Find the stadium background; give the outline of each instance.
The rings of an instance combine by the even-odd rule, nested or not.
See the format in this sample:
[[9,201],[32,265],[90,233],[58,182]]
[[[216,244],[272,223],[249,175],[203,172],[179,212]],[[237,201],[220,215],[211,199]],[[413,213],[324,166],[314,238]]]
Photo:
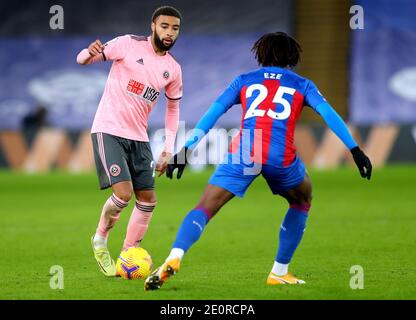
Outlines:
[[[91,197],[80,197],[85,201],[94,202],[93,210],[98,212],[104,197],[96,188],[89,130],[111,63],[105,63],[84,67],[77,65],[75,59],[78,52],[96,38],[107,41],[116,36],[130,33],[147,36],[150,32],[150,16],[157,5],[170,4],[180,9],[184,18],[180,36],[172,52],[183,68],[184,94],[181,104],[181,117],[187,130],[191,128],[212,102],[235,76],[257,67],[249,48],[262,33],[280,30],[294,35],[303,47],[302,63],[295,71],[313,80],[326,98],[347,122],[355,137],[372,160],[379,175],[384,178],[380,189],[409,191],[403,189],[415,174],[416,148],[416,40],[416,3],[411,0],[356,0],[260,0],[255,2],[238,0],[194,2],[185,0],[159,1],[69,1],[43,1],[1,2],[0,7],[0,161],[2,187],[0,195],[2,202],[12,199],[16,201],[40,188],[36,199],[49,199],[53,186],[66,192],[69,186],[76,190],[81,182],[90,187]],[[345,179],[352,174],[358,181],[358,175],[348,151],[324,125],[321,119],[310,110],[304,110],[295,138],[299,153],[310,169],[332,169],[328,171],[317,171],[327,180],[335,172]],[[153,133],[164,126],[164,98],[160,98],[148,124],[155,155],[161,147]],[[64,29],[51,30],[49,23],[51,18],[50,7],[57,4],[64,8]],[[238,128],[241,115],[240,108],[236,106],[218,122],[218,127]],[[18,212],[12,207],[7,210],[3,207],[2,214],[13,212],[16,220],[6,220],[3,242],[16,244],[17,238],[6,238],[18,225]],[[349,20],[355,15],[349,11],[352,5],[360,5],[364,10],[364,29],[351,30]],[[401,209],[409,228],[415,222],[410,217],[411,197],[400,200],[407,209]],[[0,298],[33,297],[3,286]],[[200,175],[189,175],[202,186],[207,177],[203,171]],[[390,185],[390,174],[402,174],[397,185]],[[406,232],[406,227],[398,226],[398,233],[404,232],[414,246],[414,238]],[[160,181],[161,199],[163,188],[174,190],[164,181]],[[193,200],[180,209],[183,215],[192,206]],[[32,212],[36,215],[44,209],[41,205]],[[39,297],[56,298],[51,293]],[[61,217],[57,224],[71,219]],[[373,200],[386,196],[377,194]],[[44,183],[49,189],[41,191]],[[73,294],[72,298],[87,296]],[[352,297],[346,294],[336,298]]]
[[[413,1],[359,1],[365,12],[365,29],[352,31],[349,26],[354,14],[349,14],[351,4],[348,0],[328,1],[273,1],[264,0],[253,10],[251,2],[225,1],[212,1],[196,6],[186,1],[172,1],[182,10],[185,17],[180,37],[172,52],[183,67],[184,95],[181,105],[181,120],[185,121],[185,129],[189,130],[219,94],[236,75],[257,67],[249,49],[259,35],[272,30],[283,30],[297,37],[304,49],[302,62],[297,71],[313,80],[327,99],[348,122],[357,139],[361,142],[376,166],[382,166],[386,161],[397,162],[415,161],[415,93],[414,41],[416,25],[411,16],[416,10]],[[128,33],[149,35],[149,17],[158,1],[125,1],[120,3],[89,1],[85,3],[60,2],[64,9],[64,29],[51,30],[49,24],[51,2],[27,1],[22,4],[4,3],[1,11],[0,44],[3,49],[0,58],[2,74],[0,80],[0,166],[31,171],[46,171],[56,167],[71,171],[88,171],[94,168],[88,132],[103,89],[110,63],[99,64],[83,68],[75,63],[76,54],[96,38],[106,41],[116,36]],[[296,137],[299,153],[308,165],[315,167],[333,167],[352,160],[329,130],[324,130],[320,118],[307,108],[303,113]],[[164,125],[164,98],[161,98],[151,117],[149,128],[154,146],[159,140],[151,134]],[[241,110],[237,105],[218,122],[218,127],[239,128]]]

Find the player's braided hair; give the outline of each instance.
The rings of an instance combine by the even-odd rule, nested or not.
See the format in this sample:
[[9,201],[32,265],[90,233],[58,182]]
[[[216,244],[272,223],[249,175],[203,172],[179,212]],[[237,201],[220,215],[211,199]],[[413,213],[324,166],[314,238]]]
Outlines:
[[182,22],[182,16],[180,12],[175,8],[171,6],[161,6],[156,9],[152,15],[152,22],[156,22],[154,21],[161,15],[171,16],[179,18]]
[[252,48],[252,52],[254,53],[259,65],[264,66],[293,67],[297,65],[300,60],[300,53],[302,50],[300,46],[296,40],[283,32],[275,32],[273,33],[269,33],[264,35],[255,42]]

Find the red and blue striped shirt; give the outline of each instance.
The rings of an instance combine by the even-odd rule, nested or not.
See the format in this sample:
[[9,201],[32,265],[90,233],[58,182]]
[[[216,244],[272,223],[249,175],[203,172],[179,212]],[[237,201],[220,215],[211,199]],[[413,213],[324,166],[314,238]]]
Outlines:
[[[223,106],[225,111],[237,103],[242,105],[242,114],[240,134],[236,136],[230,146],[229,153],[244,152],[244,149],[250,148],[250,154],[255,158],[255,162],[283,167],[290,165],[296,156],[296,148],[294,144],[294,129],[304,105],[314,108],[326,101],[312,81],[302,77],[290,70],[277,67],[264,67],[257,70],[238,76],[215,102]],[[249,143],[243,141],[243,131],[249,132],[250,136]]]

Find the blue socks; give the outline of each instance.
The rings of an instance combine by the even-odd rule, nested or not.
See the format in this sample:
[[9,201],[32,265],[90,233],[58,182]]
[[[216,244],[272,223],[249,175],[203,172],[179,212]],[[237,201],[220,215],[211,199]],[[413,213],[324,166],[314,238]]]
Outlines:
[[280,230],[279,239],[279,244],[278,251],[276,257],[276,262],[283,264],[288,264],[291,260],[294,253],[302,238],[306,225],[306,221],[308,217],[309,206],[305,205],[291,205],[284,219]]
[[[275,261],[281,264],[287,264],[291,261],[292,257],[302,238],[306,225],[306,221],[308,217],[309,206],[305,205],[291,205],[283,221],[279,236],[279,246]],[[185,252],[199,239],[206,225],[211,218],[211,214],[202,208],[195,208],[189,212],[182,222],[182,223],[177,233],[175,241],[172,247],[181,249]]]
[[188,214],[184,219],[177,233],[176,239],[172,247],[173,248],[180,248],[186,252],[200,237],[205,227],[209,220],[210,215],[207,211],[202,208],[196,208],[191,210]]

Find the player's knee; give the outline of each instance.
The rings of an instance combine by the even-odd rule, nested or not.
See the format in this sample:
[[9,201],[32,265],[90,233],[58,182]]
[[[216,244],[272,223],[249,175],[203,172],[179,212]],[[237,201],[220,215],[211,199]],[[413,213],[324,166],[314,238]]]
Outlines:
[[301,211],[305,212],[309,212],[312,204],[312,194],[311,192],[307,192],[305,193],[301,193],[297,194],[297,196],[289,201],[291,209],[292,208]]
[[156,193],[151,193],[149,194],[141,194],[137,197],[137,201],[140,202],[150,203],[154,204],[154,207],[157,203]]
[[141,192],[137,193],[136,191],[136,208],[141,211],[145,213],[148,213],[149,220],[156,206],[157,202],[155,192]]
[[305,205],[310,207],[312,204],[312,193],[309,193],[305,195],[304,196],[301,200],[301,203]]
[[211,211],[212,212],[215,206],[213,204],[215,203],[210,198],[205,195],[204,194],[198,203],[197,203],[196,207],[201,207]]
[[296,196],[287,196],[286,199],[288,202],[290,206],[294,205],[298,206],[311,207],[312,203],[312,194],[310,193],[306,193],[308,194],[296,194]]
[[308,212],[309,212],[310,209],[312,204],[312,193],[310,192],[306,192],[308,193],[303,193],[297,194],[297,196],[289,200],[290,207],[299,211]]
[[117,191],[115,194],[117,197],[118,198],[124,202],[127,203],[131,200],[132,194],[132,190],[120,190],[122,191]]
[[308,206],[310,207],[312,203],[312,194],[311,189],[310,191],[303,193],[298,196],[296,200],[297,203],[303,205]]

